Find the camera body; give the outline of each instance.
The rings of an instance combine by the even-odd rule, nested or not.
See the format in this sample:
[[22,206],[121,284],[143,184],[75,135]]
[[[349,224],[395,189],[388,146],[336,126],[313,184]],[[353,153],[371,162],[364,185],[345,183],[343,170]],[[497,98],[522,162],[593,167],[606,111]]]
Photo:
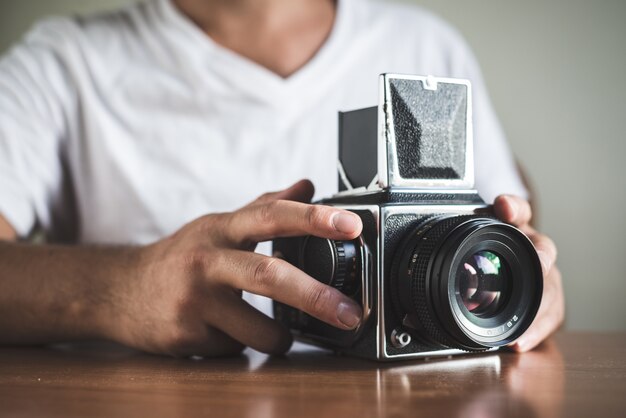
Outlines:
[[382,361],[458,354],[491,350],[511,342],[524,332],[536,315],[541,298],[543,281],[539,260],[532,244],[522,232],[495,219],[488,206],[473,188],[473,158],[471,112],[471,87],[467,80],[385,74],[380,76],[380,101],[378,106],[340,114],[339,133],[339,194],[316,203],[347,209],[361,217],[363,233],[353,241],[335,241],[313,236],[274,239],[274,253],[312,276],[352,297],[363,308],[363,320],[356,330],[340,330],[287,305],[274,302],[274,317],[289,327],[298,339],[348,354]]

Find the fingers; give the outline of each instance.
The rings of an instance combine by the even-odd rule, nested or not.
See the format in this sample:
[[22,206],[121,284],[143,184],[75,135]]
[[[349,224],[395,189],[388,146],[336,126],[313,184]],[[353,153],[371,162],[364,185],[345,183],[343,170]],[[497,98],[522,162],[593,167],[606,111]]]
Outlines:
[[279,259],[258,254],[235,250],[222,251],[221,261],[216,261],[207,273],[208,277],[215,277],[228,286],[268,297],[301,310],[329,324],[341,329],[355,329],[361,321],[362,311],[358,304],[339,291],[321,283],[287,262]]
[[534,348],[555,331],[562,324],[564,317],[564,299],[561,280],[561,275],[558,269],[554,268],[551,275],[547,278],[544,287],[544,293],[538,313],[532,324],[524,334],[509,347],[518,352],[525,352]]
[[527,331],[515,342],[510,347],[516,351],[523,352],[532,349],[557,329],[563,321],[564,313],[564,300],[560,272],[554,267],[557,255],[557,250],[553,241],[547,236],[537,232],[529,225],[532,215],[531,207],[527,201],[519,197],[508,195],[502,195],[497,197],[494,203],[494,213],[503,221],[509,223],[522,229],[532,241],[541,262],[544,279],[544,291],[540,307],[535,319]]
[[157,353],[165,352],[176,357],[201,356],[211,357],[228,356],[236,355],[241,353],[245,347],[242,343],[216,328],[202,324],[192,329],[178,329],[174,335],[169,336],[166,347],[147,351],[153,351]]
[[544,275],[549,274],[551,268],[555,263],[557,255],[557,250],[553,241],[545,235],[538,233],[528,225],[531,219],[532,215],[530,204],[525,199],[510,195],[499,195],[494,202],[494,212],[501,220],[519,227],[526,233],[533,243],[536,249],[541,262]]
[[528,234],[529,239],[530,238],[534,245],[541,263],[544,277],[546,277],[550,274],[552,266],[555,264],[557,256],[557,248],[553,241],[548,236],[535,232]]
[[362,227],[361,219],[355,213],[322,205],[314,205],[284,200],[270,200],[266,202],[247,206],[229,215],[226,222],[223,226],[223,237],[228,241],[224,244],[233,246],[242,247],[251,242],[259,242],[269,240],[278,237],[305,235],[312,235],[332,239],[354,239],[361,233]]
[[526,200],[516,196],[510,195],[499,195],[494,202],[494,211],[497,217],[503,221],[519,227],[526,225],[530,222],[532,215],[530,204]]
[[219,318],[205,318],[206,321],[217,326],[231,337],[244,344],[258,351],[270,354],[284,354],[290,347],[293,340],[289,330],[283,325],[260,312],[233,293],[232,297],[228,297],[220,307]]
[[231,356],[240,354],[245,349],[245,345],[218,329],[211,327],[207,327],[207,339],[206,337],[207,344],[198,347],[192,355],[196,355],[212,357],[225,356]]
[[311,181],[305,179],[297,182],[288,188],[280,191],[267,193],[261,196],[251,204],[266,203],[273,200],[290,200],[307,203],[310,202],[314,194],[314,187]]

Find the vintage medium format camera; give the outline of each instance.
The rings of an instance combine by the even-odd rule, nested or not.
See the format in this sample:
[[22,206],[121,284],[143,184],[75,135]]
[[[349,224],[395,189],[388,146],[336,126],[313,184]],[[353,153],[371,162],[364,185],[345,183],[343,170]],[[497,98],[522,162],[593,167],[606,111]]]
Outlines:
[[380,76],[380,101],[379,106],[339,113],[339,192],[334,196],[316,203],[347,209],[359,215],[363,224],[362,236],[350,241],[336,241],[310,236],[274,239],[274,253],[320,281],[339,290],[359,303],[363,310],[363,321],[357,329],[349,331],[337,329],[287,305],[274,302],[274,316],[290,328],[298,339],[348,354],[382,361],[486,351],[506,345],[520,336],[532,322],[539,308],[543,289],[542,268],[531,241],[519,230],[494,218],[489,207],[473,188],[473,147],[471,111],[471,85],[465,80],[385,74]]

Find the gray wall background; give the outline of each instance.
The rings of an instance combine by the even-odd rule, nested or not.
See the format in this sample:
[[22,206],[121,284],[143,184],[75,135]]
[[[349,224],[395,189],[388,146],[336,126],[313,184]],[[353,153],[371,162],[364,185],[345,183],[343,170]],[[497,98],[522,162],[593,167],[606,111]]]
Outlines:
[[[541,229],[553,237],[559,248],[559,264],[563,272],[567,304],[566,328],[570,329],[625,330],[626,326],[626,80],[626,0],[585,1],[581,0],[524,1],[502,0],[465,1],[459,0],[413,0],[448,20],[464,34],[479,59],[496,109],[516,155],[528,171],[539,199],[539,222]],[[35,20],[50,14],[82,13],[115,7],[128,2],[124,0],[0,0],[0,52],[16,41]]]

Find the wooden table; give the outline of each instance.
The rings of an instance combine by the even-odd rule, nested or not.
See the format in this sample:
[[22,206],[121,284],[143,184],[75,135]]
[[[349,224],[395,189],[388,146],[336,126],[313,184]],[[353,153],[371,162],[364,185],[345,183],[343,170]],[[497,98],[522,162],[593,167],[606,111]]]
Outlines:
[[445,417],[611,417],[626,417],[626,334],[561,333],[535,351],[522,355],[507,353],[472,355],[450,359],[383,364],[333,355],[320,350],[296,352],[282,358],[272,358],[251,351],[238,358],[218,359],[177,359],[148,355],[110,345],[84,345],[56,348],[0,348],[0,416],[17,417],[77,417],[130,416],[143,418],[208,416],[215,417],[376,417],[380,416]]

